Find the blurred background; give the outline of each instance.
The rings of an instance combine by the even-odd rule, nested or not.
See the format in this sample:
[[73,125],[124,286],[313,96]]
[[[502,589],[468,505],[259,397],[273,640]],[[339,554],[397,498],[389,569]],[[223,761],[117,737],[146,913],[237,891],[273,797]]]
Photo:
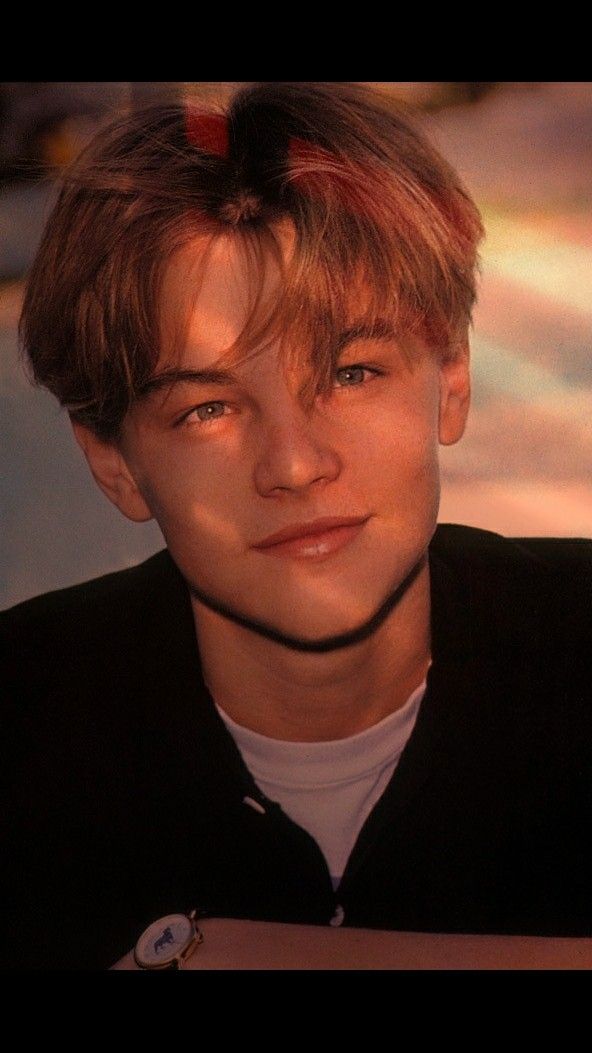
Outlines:
[[[512,535],[592,536],[592,82],[379,82],[374,88],[392,94],[417,112],[429,136],[456,167],[482,211],[488,236],[482,250],[482,276],[472,338],[474,401],[466,436],[458,446],[442,449],[442,498],[439,521],[465,523]],[[133,524],[124,519],[95,486],[65,416],[50,395],[31,386],[18,356],[16,331],[24,283],[63,168],[111,114],[157,97],[182,94],[216,100],[239,86],[226,83],[0,83],[0,436],[2,441],[0,606],[4,608],[36,594],[135,564],[164,546],[156,524]]]

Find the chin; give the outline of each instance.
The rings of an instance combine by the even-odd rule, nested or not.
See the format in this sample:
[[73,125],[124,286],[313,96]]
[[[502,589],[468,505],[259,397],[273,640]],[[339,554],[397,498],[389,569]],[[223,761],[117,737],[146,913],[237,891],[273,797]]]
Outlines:
[[[302,617],[294,620],[295,602],[290,609],[286,609],[285,621],[276,609],[273,619],[269,617],[269,611],[247,611],[238,607],[234,596],[229,602],[225,602],[188,582],[193,598],[218,615],[261,637],[265,638],[291,650],[312,653],[325,653],[353,646],[369,638],[380,628],[404,595],[424,563],[423,556],[413,566],[404,579],[397,584],[386,597],[367,598],[366,602],[357,602],[355,611],[319,611],[320,601],[309,598],[301,605]],[[311,618],[310,609],[317,602],[317,619]]]

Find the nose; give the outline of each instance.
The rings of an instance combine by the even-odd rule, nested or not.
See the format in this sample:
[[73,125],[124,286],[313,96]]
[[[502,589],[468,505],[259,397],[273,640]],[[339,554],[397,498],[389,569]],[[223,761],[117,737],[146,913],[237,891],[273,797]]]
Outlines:
[[273,408],[273,419],[267,419],[262,426],[261,441],[255,467],[255,487],[262,496],[274,496],[283,493],[303,493],[313,485],[325,485],[336,479],[341,471],[341,459],[331,438],[327,424],[315,409],[307,411],[295,400],[283,400]]

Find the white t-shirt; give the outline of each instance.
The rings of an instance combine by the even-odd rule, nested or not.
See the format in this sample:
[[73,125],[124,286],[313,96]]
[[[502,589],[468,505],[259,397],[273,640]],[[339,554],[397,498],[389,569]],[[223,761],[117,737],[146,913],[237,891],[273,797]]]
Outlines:
[[217,705],[218,712],[236,743],[255,781],[266,797],[279,803],[286,814],[313,837],[325,856],[334,887],[339,883],[349,856],[364,822],[387,786],[412,731],[426,687],[425,680],[412,694],[405,705],[375,725],[355,735],[339,740],[319,742],[295,742],[272,739],[237,724]]

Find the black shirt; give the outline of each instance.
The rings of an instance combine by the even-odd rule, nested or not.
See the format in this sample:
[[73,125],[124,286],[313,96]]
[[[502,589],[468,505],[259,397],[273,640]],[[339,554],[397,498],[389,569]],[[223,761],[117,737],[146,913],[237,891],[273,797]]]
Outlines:
[[[580,539],[513,539],[463,526],[439,525],[430,547],[433,660],[417,722],[392,779],[362,829],[336,893],[323,856],[313,839],[258,790],[204,685],[188,590],[167,549],[134,568],[25,602],[0,616],[4,645],[4,782],[2,887],[4,968],[107,968],[131,948],[142,929],[159,915],[199,908],[220,916],[326,925],[341,906],[345,925],[410,931],[592,936],[592,800],[591,653],[592,541]],[[255,810],[244,798],[256,800],[264,811]]]

